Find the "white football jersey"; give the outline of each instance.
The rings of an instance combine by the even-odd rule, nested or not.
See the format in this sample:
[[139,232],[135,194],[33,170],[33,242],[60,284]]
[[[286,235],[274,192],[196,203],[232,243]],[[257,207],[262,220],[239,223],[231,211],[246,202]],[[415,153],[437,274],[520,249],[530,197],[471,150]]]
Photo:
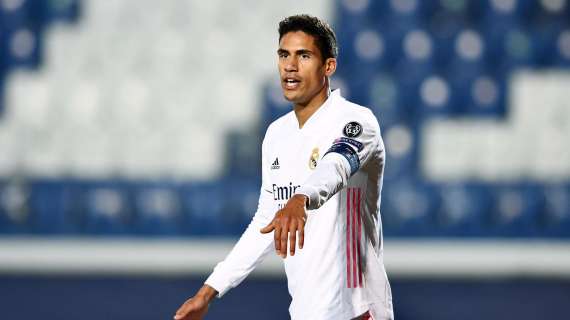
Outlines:
[[385,160],[385,152],[378,122],[370,110],[345,100],[340,94],[340,90],[334,90],[326,101],[307,121],[301,129],[293,111],[274,121],[267,130],[262,147],[262,184],[258,208],[249,226],[226,259],[218,264],[205,283],[218,290],[220,297],[229,289],[239,284],[262,260],[265,255],[274,251],[273,234],[261,234],[259,230],[269,224],[278,210],[295,194],[305,194],[308,198],[304,248],[283,260],[288,281],[288,287],[292,300],[289,310],[293,320],[327,320],[352,319],[368,311],[374,319],[393,319],[391,291],[383,263],[381,221],[379,210]]

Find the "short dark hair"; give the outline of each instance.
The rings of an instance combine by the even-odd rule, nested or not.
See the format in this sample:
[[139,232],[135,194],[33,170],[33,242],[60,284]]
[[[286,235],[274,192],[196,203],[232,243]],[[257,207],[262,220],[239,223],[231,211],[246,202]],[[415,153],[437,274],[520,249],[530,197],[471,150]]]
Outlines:
[[314,37],[316,44],[319,49],[324,60],[331,58],[336,58],[338,55],[338,49],[336,36],[329,24],[316,17],[305,14],[297,15],[290,16],[282,20],[279,24],[278,33],[279,31],[279,42],[284,35],[290,32],[302,31],[303,32]]

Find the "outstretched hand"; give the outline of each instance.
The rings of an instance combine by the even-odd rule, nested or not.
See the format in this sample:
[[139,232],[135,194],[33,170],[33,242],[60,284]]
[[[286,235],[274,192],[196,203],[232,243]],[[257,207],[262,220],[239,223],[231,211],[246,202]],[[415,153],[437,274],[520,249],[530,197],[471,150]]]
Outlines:
[[274,218],[267,226],[260,230],[263,235],[274,231],[274,240],[276,252],[279,255],[283,258],[286,258],[288,244],[289,246],[289,254],[294,257],[297,240],[297,231],[299,234],[298,243],[299,249],[302,249],[304,244],[304,229],[307,216],[305,210],[306,196],[297,194],[290,198],[284,207],[276,213]]
[[209,305],[210,301],[214,298],[217,293],[214,289],[207,285],[204,285],[198,292],[195,296],[185,301],[183,305],[176,311],[174,318],[176,320],[202,320],[207,312]]

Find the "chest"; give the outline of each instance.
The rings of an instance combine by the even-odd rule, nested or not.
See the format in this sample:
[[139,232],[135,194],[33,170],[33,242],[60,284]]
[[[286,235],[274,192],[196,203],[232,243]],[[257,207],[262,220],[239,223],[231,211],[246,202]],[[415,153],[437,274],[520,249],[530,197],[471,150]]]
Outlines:
[[292,188],[293,193],[295,187],[301,185],[318,166],[322,158],[334,141],[339,136],[337,128],[328,128],[328,129],[305,131],[301,130],[297,130],[290,132],[282,132],[271,139],[266,156],[270,181],[277,188],[283,187]]

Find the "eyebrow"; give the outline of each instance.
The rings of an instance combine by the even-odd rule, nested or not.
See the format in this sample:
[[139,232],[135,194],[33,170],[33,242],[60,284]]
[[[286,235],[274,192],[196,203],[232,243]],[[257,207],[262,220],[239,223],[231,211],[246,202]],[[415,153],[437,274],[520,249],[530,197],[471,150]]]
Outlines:
[[[299,55],[306,54],[312,54],[314,53],[310,50],[306,49],[300,49],[295,51],[295,54]],[[288,50],[280,48],[280,49],[277,50],[278,55],[279,54],[286,53],[291,53]]]

